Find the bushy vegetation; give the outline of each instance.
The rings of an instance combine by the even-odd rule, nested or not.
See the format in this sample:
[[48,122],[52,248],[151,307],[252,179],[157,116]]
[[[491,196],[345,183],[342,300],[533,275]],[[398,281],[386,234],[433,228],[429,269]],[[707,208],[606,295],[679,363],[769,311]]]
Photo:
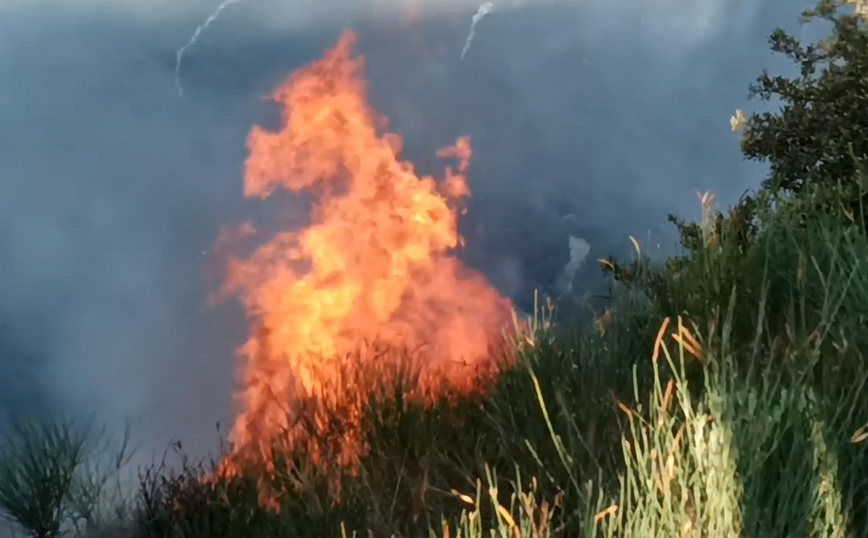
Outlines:
[[[602,268],[612,275],[612,301],[590,327],[566,328],[553,323],[553,309],[544,304],[512,337],[518,364],[500,374],[494,386],[475,395],[424,406],[405,397],[412,376],[368,394],[354,372],[347,372],[346,390],[360,390],[365,451],[354,471],[326,462],[313,463],[309,453],[274,445],[276,469],[215,477],[215,461],[141,469],[139,490],[129,513],[119,514],[128,536],[144,538],[270,536],[410,536],[542,538],[551,536],[647,538],[784,536],[846,538],[868,535],[868,247],[861,192],[868,149],[868,30],[859,16],[843,14],[826,0],[810,15],[832,21],[832,36],[819,45],[804,46],[780,31],[771,36],[773,48],[790,56],[801,70],[796,80],[762,74],[755,93],[780,98],[781,110],[737,119],[744,129],[742,148],[747,157],[772,162],[771,176],[758,191],[723,213],[708,195],[702,199],[705,217],[698,223],[675,222],[681,232],[684,255],[653,265],[638,248],[633,262],[601,261]],[[60,536],[71,519],[97,524],[81,506],[101,504],[97,496],[83,497],[80,476],[87,476],[85,440],[58,422],[24,430],[0,446],[0,508],[33,537]],[[323,454],[333,454],[344,427],[336,422],[329,436],[315,437]],[[264,508],[259,499],[264,484],[278,505]]]

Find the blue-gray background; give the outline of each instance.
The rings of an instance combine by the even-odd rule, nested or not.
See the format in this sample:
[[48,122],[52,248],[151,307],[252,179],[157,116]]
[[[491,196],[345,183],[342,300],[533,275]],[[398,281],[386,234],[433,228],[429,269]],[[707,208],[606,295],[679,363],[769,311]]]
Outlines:
[[[458,59],[478,3],[465,0],[422,1],[422,24],[408,28],[393,0],[247,0],[228,7],[188,53],[182,71],[185,97],[178,96],[174,79],[175,53],[218,3],[201,0],[0,0],[0,408],[19,412],[47,405],[82,414],[94,410],[107,421],[130,420],[134,434],[153,448],[175,436],[201,448],[215,440],[214,422],[230,415],[234,348],[245,336],[244,320],[236,304],[207,307],[206,255],[221,227],[257,215],[261,204],[241,199],[241,174],[245,136],[252,123],[274,125],[274,108],[262,98],[291,71],[321,56],[346,26],[355,28],[368,65],[372,102],[406,138],[408,156],[434,172],[434,152],[462,133],[474,137],[472,216],[464,224],[468,259],[505,292],[522,300],[535,286],[548,286],[567,260],[567,239],[572,233],[590,241],[592,259],[629,249],[629,233],[666,248],[674,242],[665,214],[697,215],[696,190],[712,189],[724,205],[759,183],[764,168],[743,162],[727,120],[736,108],[747,108],[747,86],[763,67],[786,66],[767,51],[766,37],[776,25],[795,31],[804,0],[597,0],[501,2],[477,27],[475,39],[463,64]],[[304,205],[290,203],[281,210],[304,215]]]

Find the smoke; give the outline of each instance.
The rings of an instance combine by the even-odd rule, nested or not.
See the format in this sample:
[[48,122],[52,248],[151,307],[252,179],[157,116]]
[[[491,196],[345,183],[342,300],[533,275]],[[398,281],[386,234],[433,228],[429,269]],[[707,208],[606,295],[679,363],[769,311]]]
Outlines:
[[573,282],[578,271],[586,261],[591,247],[587,241],[580,237],[568,236],[567,243],[569,254],[569,259],[562,273],[559,278],[559,288],[562,293],[570,293],[573,289]]
[[486,2],[480,5],[476,13],[472,16],[470,30],[461,53],[460,60],[463,61],[471,45],[475,32],[476,25],[481,21],[483,17],[491,12],[494,8],[494,4],[491,2]]
[[183,87],[181,83],[180,75],[181,67],[184,55],[189,48],[195,45],[203,31],[207,30],[208,27],[217,20],[225,9],[244,0],[223,0],[201,25],[197,27],[190,39],[186,44],[177,51],[176,56],[175,79],[176,85],[178,89],[179,96],[183,96]]
[[[581,29],[594,35],[615,37],[632,35],[623,28],[631,19],[641,21],[641,30],[651,45],[678,46],[687,47],[703,43],[737,27],[755,22],[765,3],[745,0],[614,0],[606,2],[598,0],[501,0],[496,2],[498,10],[556,5],[566,9],[584,9],[588,15]],[[273,29],[292,30],[306,29],[331,23],[342,24],[372,19],[393,20],[404,17],[409,6],[420,7],[427,17],[458,13],[474,13],[480,6],[479,0],[255,0],[249,7],[260,23]],[[156,25],[181,20],[204,19],[220,4],[212,0],[190,0],[183,2],[172,0],[4,0],[5,12],[24,11],[62,16],[82,16],[105,18],[124,23]],[[223,4],[238,3],[234,0]]]
[[[206,300],[218,262],[209,252],[221,228],[249,217],[252,210],[241,196],[241,169],[245,156],[245,137],[251,125],[273,123],[275,112],[263,98],[291,71],[319,57],[345,27],[354,27],[367,60],[372,102],[406,138],[406,155],[426,171],[440,168],[433,151],[465,133],[473,138],[474,155],[470,167],[472,206],[462,227],[468,246],[462,255],[504,292],[521,299],[538,287],[556,290],[559,279],[575,267],[574,283],[594,274],[593,259],[630,250],[628,234],[666,247],[674,241],[664,225],[665,213],[697,214],[696,191],[712,189],[724,205],[758,183],[764,171],[743,162],[727,122],[736,108],[745,108],[746,85],[765,67],[777,66],[766,52],[766,36],[777,24],[793,29],[801,9],[811,4],[729,0],[502,0],[473,41],[473,53],[459,60],[479,0],[423,0],[421,23],[406,28],[406,3],[395,0],[249,0],[215,15],[220,2],[200,0],[5,0],[0,7],[0,244],[0,372],[13,372],[14,398],[2,404],[19,411],[39,401],[88,414],[94,408],[110,420],[130,419],[132,430],[158,447],[170,437],[181,437],[191,449],[213,447],[215,422],[230,416],[234,349],[244,338],[243,314],[233,303],[209,308]],[[268,205],[261,217],[280,225],[305,220],[305,204],[288,198]],[[0,394],[12,394],[5,385],[10,376],[0,375]],[[181,73],[185,99],[177,99]]]

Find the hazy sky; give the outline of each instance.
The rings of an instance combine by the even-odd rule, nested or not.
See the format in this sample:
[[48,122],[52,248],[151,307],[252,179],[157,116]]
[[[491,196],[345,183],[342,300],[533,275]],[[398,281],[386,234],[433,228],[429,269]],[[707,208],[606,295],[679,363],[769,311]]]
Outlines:
[[[96,409],[110,420],[128,416],[139,435],[161,443],[170,436],[211,441],[214,422],[230,413],[234,346],[243,341],[245,329],[240,309],[231,302],[216,308],[206,306],[208,252],[221,226],[235,224],[261,211],[260,204],[241,199],[241,174],[245,135],[253,123],[274,125],[274,110],[262,97],[293,70],[319,57],[346,26],[358,30],[360,50],[368,60],[372,102],[406,138],[408,154],[425,169],[436,171],[435,151],[462,133],[473,136],[475,153],[471,166],[472,216],[467,224],[468,258],[508,294],[526,293],[566,263],[569,233],[587,238],[593,259],[629,245],[626,237],[660,229],[667,212],[697,214],[696,190],[713,189],[725,203],[758,184],[764,170],[742,161],[727,121],[735,108],[746,108],[747,85],[764,67],[777,65],[766,48],[766,35],[778,24],[794,30],[804,0],[502,0],[477,26],[475,40],[463,64],[458,59],[478,4],[464,0],[421,1],[422,24],[408,27],[398,0],[245,0],[228,7],[188,53],[181,73],[186,95],[179,97],[174,80],[175,53],[220,2],[199,0],[0,0],[0,297],[0,394],[17,410],[38,401],[79,411]],[[291,203],[281,211],[303,214],[305,208]],[[575,224],[561,222],[572,212]]]

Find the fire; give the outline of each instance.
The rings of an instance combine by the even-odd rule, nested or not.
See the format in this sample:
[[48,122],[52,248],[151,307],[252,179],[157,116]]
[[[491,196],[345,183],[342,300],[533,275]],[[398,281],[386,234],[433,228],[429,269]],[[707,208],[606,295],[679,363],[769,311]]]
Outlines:
[[[447,169],[443,180],[417,175],[412,164],[400,159],[401,137],[390,133],[380,134],[386,123],[367,103],[363,58],[354,54],[354,36],[347,32],[322,59],[291,75],[272,96],[282,108],[281,127],[275,132],[254,126],[248,137],[249,156],[245,163],[244,195],[265,199],[281,188],[293,192],[308,191],[315,195],[309,227],[277,233],[246,258],[230,260],[224,292],[240,297],[253,327],[248,341],[239,350],[241,362],[240,412],[230,435],[235,457],[268,463],[274,439],[303,444],[292,430],[300,408],[292,405],[308,397],[326,401],[329,409],[343,409],[351,426],[358,418],[360,400],[353,401],[342,377],[351,366],[371,381],[371,389],[397,368],[401,350],[419,350],[421,379],[418,394],[434,395],[444,389],[466,391],[481,374],[495,367],[492,351],[511,315],[511,306],[481,275],[462,266],[450,253],[463,242],[456,229],[460,201],[470,195],[465,175],[471,153],[470,138],[463,137],[437,155],[457,161],[457,167]],[[362,450],[358,433],[342,435],[339,457],[344,465],[353,465]],[[309,417],[319,428],[327,429],[328,417]],[[256,233],[247,226],[242,234]]]

